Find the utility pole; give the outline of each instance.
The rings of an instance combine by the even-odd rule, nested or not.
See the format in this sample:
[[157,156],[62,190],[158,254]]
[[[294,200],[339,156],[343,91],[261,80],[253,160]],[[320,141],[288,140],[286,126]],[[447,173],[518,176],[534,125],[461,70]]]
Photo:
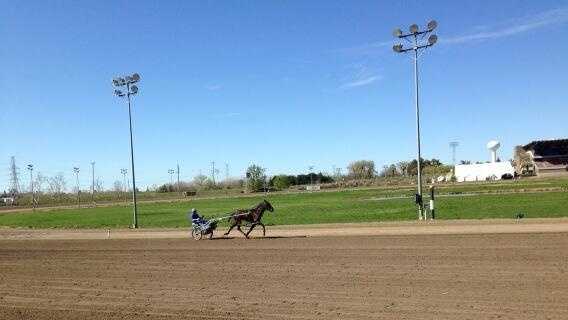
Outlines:
[[437,41],[437,36],[433,34],[428,37],[427,43],[419,43],[424,37],[432,32],[437,26],[437,22],[433,20],[428,23],[426,30],[420,31],[418,25],[412,24],[409,28],[409,33],[405,34],[399,29],[395,29],[393,35],[398,38],[410,42],[411,47],[404,49],[402,44],[397,44],[393,46],[393,50],[398,53],[413,52],[414,70],[415,94],[416,124],[417,158],[417,193],[415,199],[415,201],[418,207],[418,220],[426,220],[422,198],[421,156],[420,127],[419,94],[418,61],[418,52],[434,45]]
[[34,194],[33,177],[33,166],[32,164],[28,164],[27,167],[30,173],[30,192],[31,196],[32,208],[36,209],[35,208],[35,198]]
[[76,176],[76,180],[77,196],[77,204],[79,208],[80,206],[80,191],[79,176],[78,176],[80,171],[79,167],[74,167],[73,169]]
[[91,162],[92,170],[92,179],[91,192],[92,204],[95,205],[94,195],[95,191],[95,185],[94,187],[95,182],[94,175],[95,166],[95,162],[93,161]]
[[133,228],[138,228],[138,217],[137,208],[136,185],[134,163],[134,157],[133,138],[132,127],[131,104],[131,96],[138,94],[138,88],[135,84],[140,80],[140,75],[137,73],[135,73],[130,76],[118,77],[112,80],[113,86],[117,87],[121,87],[126,86],[126,92],[116,89],[114,92],[115,95],[119,97],[127,97],[128,105],[129,120],[130,142],[131,165],[133,188],[132,187],[133,210]]

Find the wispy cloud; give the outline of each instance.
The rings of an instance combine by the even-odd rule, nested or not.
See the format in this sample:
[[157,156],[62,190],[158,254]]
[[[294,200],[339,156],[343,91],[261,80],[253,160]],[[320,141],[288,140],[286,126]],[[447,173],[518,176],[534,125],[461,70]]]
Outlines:
[[[568,23],[568,7],[563,7],[539,13],[528,17],[511,19],[498,25],[482,25],[473,27],[473,31],[469,33],[447,37],[443,35],[439,37],[439,44],[459,44],[472,41],[487,41],[516,35],[549,26],[558,25]],[[394,39],[390,41],[379,41],[346,48],[336,49],[331,52],[347,55],[358,56],[364,56],[375,55],[382,52],[386,52],[396,41]]]
[[376,68],[371,66],[367,63],[363,61],[358,62],[346,66],[345,74],[349,76],[343,78],[343,83],[338,89],[344,90],[366,86],[370,85],[383,78],[376,73]]
[[440,38],[440,43],[451,44],[458,44],[471,41],[483,41],[512,36],[548,26],[566,23],[568,22],[568,8],[560,8],[547,11],[521,19],[513,19],[500,26],[491,28],[487,26],[478,26],[477,29],[485,29],[484,31],[450,37],[444,37]]
[[378,76],[370,76],[368,77],[350,82],[344,84],[339,88],[344,89],[346,89],[360,87],[369,85],[375,82],[381,78]]
[[213,84],[215,85],[207,85],[205,88],[208,90],[212,91],[216,91],[222,89],[222,86],[217,84]]

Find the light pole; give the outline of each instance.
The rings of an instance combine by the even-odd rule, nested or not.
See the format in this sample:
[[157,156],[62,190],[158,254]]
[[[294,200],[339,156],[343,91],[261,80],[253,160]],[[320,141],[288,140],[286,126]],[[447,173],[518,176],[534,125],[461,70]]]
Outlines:
[[118,89],[115,89],[114,92],[118,97],[126,97],[128,102],[129,119],[130,141],[131,167],[133,188],[132,190],[133,208],[133,228],[138,228],[138,218],[137,209],[136,188],[134,162],[133,137],[132,128],[131,105],[131,96],[137,94],[139,88],[135,85],[140,79],[139,73],[135,73],[130,76],[118,77],[112,80],[113,86],[116,87],[121,87],[126,86],[126,93]]
[[175,170],[173,169],[168,169],[168,173],[170,174],[170,184],[173,190],[173,175],[175,172]]
[[452,150],[452,155],[453,171],[453,175],[451,176],[455,177],[456,155],[456,149],[459,145],[459,142],[455,141],[453,141],[449,143],[449,145]]
[[410,48],[403,48],[403,44],[397,44],[393,46],[393,50],[398,53],[405,53],[411,51],[413,52],[415,89],[416,126],[417,148],[417,186],[416,203],[418,207],[418,220],[426,219],[425,213],[423,209],[422,192],[421,161],[420,123],[419,100],[418,60],[418,52],[434,45],[437,41],[437,36],[431,33],[426,42],[422,40],[437,27],[437,22],[433,20],[428,23],[426,30],[420,31],[418,25],[412,24],[409,28],[409,33],[404,33],[399,29],[394,30],[393,34],[396,38],[407,40],[410,44]]
[[74,167],[73,170],[76,176],[76,180],[77,196],[77,204],[79,208],[80,206],[80,189],[79,180],[79,176],[78,176],[80,171],[79,167]]
[[[121,171],[121,173],[123,176],[123,184],[122,188],[124,193],[126,193],[128,191],[127,186],[127,180],[126,176],[128,172],[128,170],[124,168],[123,168],[119,170]],[[125,196],[125,200],[126,202],[126,198]]]
[[30,190],[31,196],[32,208],[36,209],[35,208],[35,200],[33,184],[33,165],[28,163],[27,168],[30,172]]
[[314,166],[312,165],[308,167],[309,171],[310,179],[310,185],[314,186],[313,185],[313,176],[312,172],[314,168]]
[[92,178],[91,193],[93,206],[95,204],[94,195],[95,190],[94,183],[94,176],[95,162],[93,161],[91,162],[92,170]]

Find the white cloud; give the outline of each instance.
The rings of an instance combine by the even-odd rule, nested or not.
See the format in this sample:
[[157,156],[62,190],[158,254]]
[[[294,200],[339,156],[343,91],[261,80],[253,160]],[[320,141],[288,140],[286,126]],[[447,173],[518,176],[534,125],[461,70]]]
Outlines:
[[488,30],[475,33],[455,36],[454,37],[440,38],[440,43],[451,44],[458,44],[471,41],[480,41],[491,40],[511,36],[552,25],[567,23],[568,21],[568,8],[559,8],[521,19],[516,19],[508,21],[505,25],[491,29],[486,26],[477,27],[478,29],[482,28]]
[[371,76],[359,79],[344,84],[339,88],[343,89],[346,89],[360,87],[369,85],[375,82],[381,78],[381,77],[374,75],[376,76]]

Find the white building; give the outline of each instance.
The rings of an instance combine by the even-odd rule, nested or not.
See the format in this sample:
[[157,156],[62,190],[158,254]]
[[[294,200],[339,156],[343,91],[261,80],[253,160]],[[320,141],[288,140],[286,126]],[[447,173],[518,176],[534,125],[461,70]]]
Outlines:
[[457,182],[472,181],[499,180],[505,175],[513,177],[515,173],[515,170],[511,163],[507,162],[497,162],[497,151],[501,145],[499,141],[492,140],[487,143],[487,148],[491,154],[491,163],[460,165],[455,165],[455,174]]
[[512,165],[508,161],[504,162],[495,162],[478,164],[460,165],[455,165],[455,174],[457,182],[472,181],[499,180],[506,174],[514,176],[515,171]]

